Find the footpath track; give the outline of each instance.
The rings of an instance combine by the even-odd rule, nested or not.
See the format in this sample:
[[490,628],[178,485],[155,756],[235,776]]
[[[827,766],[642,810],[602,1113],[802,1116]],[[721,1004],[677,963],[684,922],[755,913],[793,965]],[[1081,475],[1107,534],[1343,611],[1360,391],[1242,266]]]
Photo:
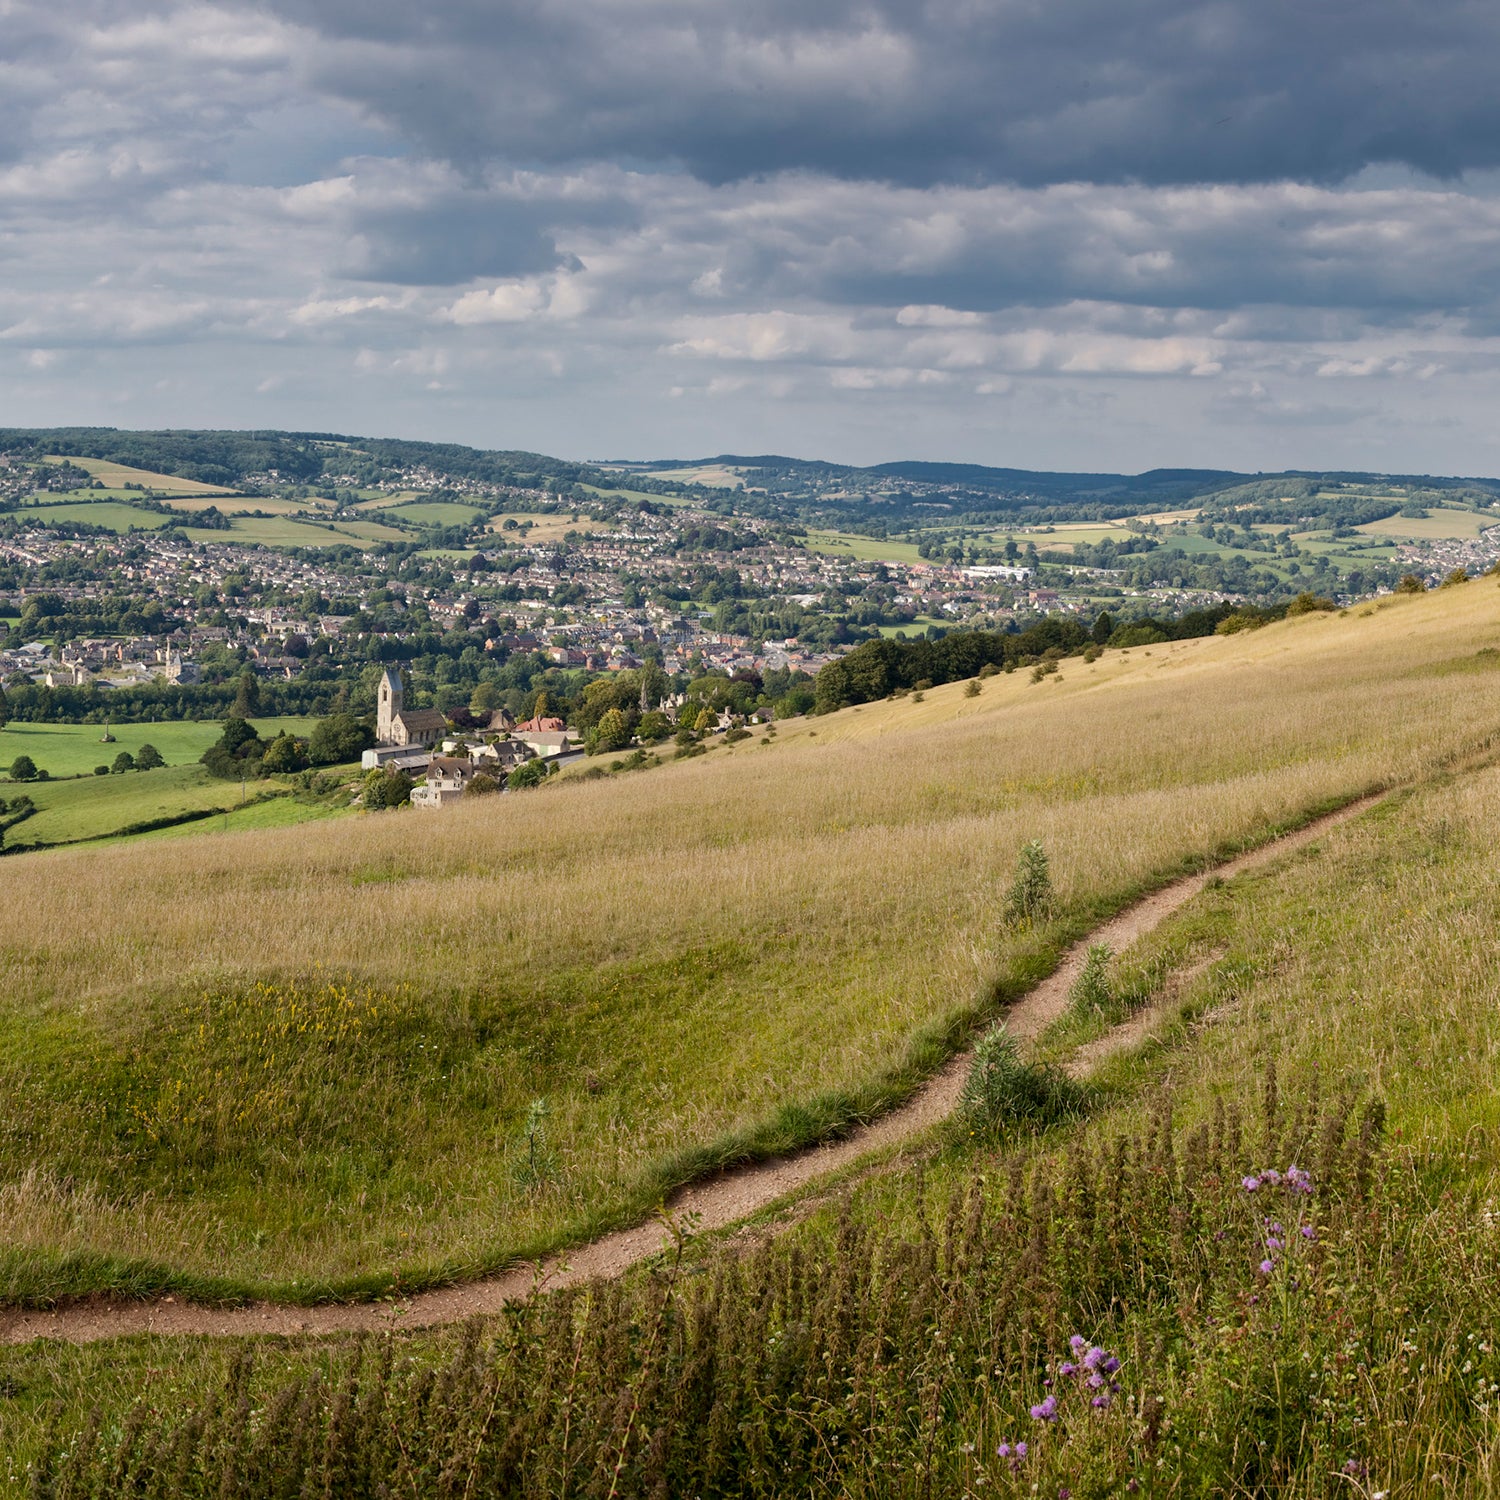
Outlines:
[[[219,1310],[166,1297],[152,1300],[88,1299],[49,1310],[0,1310],[0,1343],[17,1344],[45,1338],[84,1343],[136,1334],[226,1336],[331,1334],[440,1325],[495,1312],[543,1287],[550,1290],[585,1281],[612,1278],[670,1246],[670,1232],[657,1221],[607,1234],[580,1247],[476,1281],[415,1295],[403,1301],[309,1306],[261,1303]],[[971,1059],[967,1052],[955,1055],[904,1104],[837,1141],[733,1169],[684,1187],[673,1196],[668,1209],[678,1221],[690,1216],[696,1233],[725,1229],[824,1176],[919,1136],[954,1112]],[[1228,879],[1307,846],[1333,827],[1362,813],[1379,798],[1372,794],[1215,868],[1176,880],[1124,910],[1073,945],[1054,972],[1007,1010],[1004,1023],[1019,1041],[1034,1038],[1062,1013],[1091,945],[1104,942],[1117,952],[1152,930],[1201,892],[1211,878]],[[1141,1037],[1141,1019],[1132,1016],[1087,1049],[1090,1064]]]

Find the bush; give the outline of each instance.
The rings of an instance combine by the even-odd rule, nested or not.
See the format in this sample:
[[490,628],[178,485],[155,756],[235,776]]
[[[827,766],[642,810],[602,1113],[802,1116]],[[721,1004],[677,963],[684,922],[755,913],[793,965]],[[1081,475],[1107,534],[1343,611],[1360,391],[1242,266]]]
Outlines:
[[290,774],[304,769],[308,763],[300,742],[283,730],[267,748],[262,758],[262,770],[269,774]]
[[550,774],[551,770],[546,761],[539,759],[529,761],[510,772],[506,780],[506,785],[509,790],[516,791],[534,788],[542,784]]
[[968,698],[972,698],[980,696],[982,692],[982,687],[978,680],[971,680],[966,686],[964,690],[964,696]]
[[138,770],[145,771],[163,767],[165,763],[164,759],[156,748],[148,742],[141,745],[135,756],[135,765]]
[[108,776],[110,773],[110,767],[106,764],[96,765],[93,775],[98,776]]
[[1296,596],[1287,606],[1286,613],[1288,617],[1297,616],[1314,612],[1332,612],[1336,607],[1333,600],[1324,596],[1320,596],[1304,591]]
[[122,750],[115,758],[111,767],[112,774],[121,774],[136,769],[135,757],[127,750]]
[[23,754],[16,757],[9,769],[10,780],[21,782],[28,782],[39,778],[39,771],[30,755]]
[[1225,636],[1259,628],[1267,622],[1265,618],[1257,613],[1246,611],[1237,611],[1219,622],[1215,628],[1215,634]]
[[1048,858],[1040,841],[1032,840],[1023,846],[1018,856],[1015,876],[1005,905],[1005,920],[1012,925],[1029,925],[1050,913],[1053,895]]
[[1114,998],[1109,981],[1108,965],[1113,955],[1107,944],[1098,943],[1090,946],[1082,969],[1069,994],[1069,1006],[1077,1014],[1085,1016],[1106,1012],[1114,1007]]
[[1081,1111],[1085,1095],[1080,1086],[1055,1070],[1020,1060],[1015,1040],[1002,1024],[991,1029],[976,1043],[970,1070],[960,1097],[960,1109],[964,1118],[975,1128],[992,1128],[1023,1121],[1039,1125],[1051,1123]]
[[1402,577],[1395,592],[1403,594],[1416,594],[1426,591],[1427,583],[1418,575],[1411,572]]
[[1446,588],[1469,582],[1469,574],[1465,568],[1459,567],[1448,573],[1439,587]]
[[480,772],[472,778],[464,790],[464,797],[480,797],[494,794],[500,792],[500,784],[496,777],[487,772]]

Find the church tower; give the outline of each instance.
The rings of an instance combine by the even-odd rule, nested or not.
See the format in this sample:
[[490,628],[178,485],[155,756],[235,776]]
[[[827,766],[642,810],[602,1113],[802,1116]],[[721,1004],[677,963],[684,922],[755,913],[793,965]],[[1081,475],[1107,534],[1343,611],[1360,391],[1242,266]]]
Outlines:
[[378,744],[395,744],[395,722],[402,711],[404,693],[399,677],[394,669],[388,668],[383,674],[378,687],[376,736]]

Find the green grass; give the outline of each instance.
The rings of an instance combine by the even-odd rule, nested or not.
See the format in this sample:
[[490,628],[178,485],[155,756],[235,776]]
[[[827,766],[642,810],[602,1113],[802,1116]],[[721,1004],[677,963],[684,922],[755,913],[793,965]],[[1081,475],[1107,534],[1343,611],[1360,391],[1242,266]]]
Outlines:
[[27,507],[15,513],[24,520],[34,519],[42,525],[81,523],[97,526],[122,534],[134,529],[155,530],[175,524],[172,517],[117,501],[108,500],[76,502],[70,500],[36,507]]
[[354,528],[365,523],[350,523],[348,529],[311,524],[288,517],[270,517],[234,516],[228,531],[183,525],[182,530],[197,542],[235,542],[273,547],[323,547],[341,545],[364,547],[373,545],[369,538],[356,534]]
[[[37,766],[58,777],[89,773],[99,763],[109,763],[124,749],[134,754],[144,742],[154,745],[170,767],[196,762],[205,750],[218,740],[223,725],[218,721],[167,721],[155,723],[113,725],[109,729],[116,742],[107,744],[100,742],[106,726],[90,724],[59,724],[12,721],[0,731],[0,776],[6,773],[17,755],[29,754]],[[294,734],[307,735],[316,721],[310,717],[258,717],[252,721],[267,739],[284,729]],[[0,795],[14,795],[17,788],[8,786]]]
[[[40,811],[8,831],[4,839],[7,849],[96,838],[136,824],[208,808],[232,807],[241,800],[241,785],[212,778],[202,765],[188,764],[135,772],[5,786],[12,797],[24,791]],[[250,781],[246,795],[253,797],[281,787],[279,783]]]
[[815,530],[808,533],[806,544],[808,551],[834,556],[849,557],[860,561],[917,563],[923,562],[914,543],[878,539],[852,534]]
[[482,511],[477,507],[457,502],[431,501],[421,501],[398,505],[384,510],[386,514],[421,525],[436,526],[471,526],[481,518]]
[[1500,524],[1500,514],[1487,515],[1467,510],[1443,508],[1430,508],[1427,518],[1394,516],[1356,528],[1367,535],[1416,540],[1465,540],[1477,537],[1481,530]]

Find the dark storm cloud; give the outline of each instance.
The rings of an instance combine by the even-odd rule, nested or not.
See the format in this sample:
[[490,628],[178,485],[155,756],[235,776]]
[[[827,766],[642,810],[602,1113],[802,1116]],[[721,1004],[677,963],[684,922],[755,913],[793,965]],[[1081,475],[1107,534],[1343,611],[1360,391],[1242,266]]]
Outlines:
[[712,182],[793,169],[917,184],[947,181],[1244,182],[1280,179],[1335,181],[1373,162],[1401,162],[1438,177],[1500,162],[1500,98],[1492,86],[1492,63],[1500,51],[1500,7],[1446,0],[1048,0],[744,0],[730,4],[603,0],[452,0],[422,7],[403,0],[270,0],[271,9],[321,39],[307,65],[319,85],[358,103],[437,155],[460,162],[677,161]]

